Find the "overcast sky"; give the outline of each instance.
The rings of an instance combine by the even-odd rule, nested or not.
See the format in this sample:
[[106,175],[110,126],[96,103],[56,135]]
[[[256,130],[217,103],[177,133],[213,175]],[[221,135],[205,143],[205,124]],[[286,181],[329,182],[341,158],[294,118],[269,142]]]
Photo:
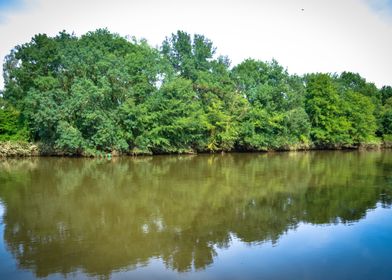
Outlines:
[[[44,33],[52,36],[63,30],[80,35],[86,32],[105,27],[112,31],[124,36],[129,35],[147,39],[152,46],[159,45],[165,37],[178,30],[202,34],[212,40],[217,48],[218,54],[228,55],[234,65],[249,57],[264,60],[276,59],[291,73],[303,74],[309,72],[337,72],[348,71],[357,72],[371,82],[375,82],[377,86],[392,85],[392,0],[221,0],[198,0],[194,1],[180,0],[106,0],[0,0],[0,54],[1,60],[16,45],[30,41],[33,34]],[[0,78],[0,89],[4,79]]]

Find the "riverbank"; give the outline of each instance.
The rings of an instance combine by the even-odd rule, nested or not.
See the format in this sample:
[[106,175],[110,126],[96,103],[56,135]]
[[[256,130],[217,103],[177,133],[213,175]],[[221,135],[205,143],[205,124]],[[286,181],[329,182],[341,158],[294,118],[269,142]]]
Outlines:
[[[4,142],[0,142],[0,157],[22,157],[45,156],[62,156],[67,157],[71,156],[84,157],[101,157],[124,156],[157,155],[161,153],[156,154],[133,150],[128,153],[120,153],[116,151],[108,152],[82,152],[79,154],[68,154],[64,152],[50,149],[41,144],[24,142],[20,141],[16,142],[12,141],[6,141]],[[336,145],[326,146],[304,145],[300,145],[287,147],[283,147],[278,149],[260,150],[238,150],[226,151],[229,152],[273,152],[296,151],[325,150],[371,150],[392,149],[392,141],[386,140],[388,141],[384,141],[369,143],[362,143],[358,145],[348,146]],[[183,152],[173,153],[174,154],[190,154],[205,153],[208,151],[200,151],[188,150]]]
[[0,142],[0,157],[21,157],[38,156],[41,154],[38,145],[31,143],[20,141],[3,141],[5,142]]

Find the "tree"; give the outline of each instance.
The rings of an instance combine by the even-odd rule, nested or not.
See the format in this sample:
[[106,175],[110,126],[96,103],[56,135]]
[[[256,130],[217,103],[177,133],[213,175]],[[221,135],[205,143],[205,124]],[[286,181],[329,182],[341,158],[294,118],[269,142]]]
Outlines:
[[164,66],[160,61],[159,54],[144,41],[139,42],[135,40],[130,42],[116,34],[111,33],[105,29],[99,29],[77,38],[64,32],[53,38],[41,34],[34,37],[30,43],[16,47],[6,59],[4,99],[21,111],[21,117],[26,120],[32,141],[39,141],[52,148],[71,154],[79,154],[86,150],[93,151],[127,151],[130,134],[121,129],[118,110],[125,101],[132,97],[137,102],[141,102],[156,91],[156,84]]
[[340,145],[352,145],[352,140],[348,132],[351,128],[351,125],[344,113],[343,103],[339,97],[337,86],[331,76],[327,74],[321,74],[310,74],[305,77],[306,85],[306,101],[305,105],[306,111],[309,116],[312,127],[311,130],[311,137],[315,144],[323,146]]
[[377,123],[376,119],[374,115],[375,105],[372,103],[371,98],[368,97],[359,93],[348,90],[344,95],[343,99],[344,105],[345,115],[347,119],[350,123],[350,128],[348,131],[350,135],[352,142],[357,144],[369,142],[375,138],[375,134],[377,127]]
[[338,86],[340,94],[343,95],[348,91],[352,91],[360,94],[364,96],[368,97],[374,106],[374,111],[373,113],[376,119],[377,123],[377,129],[376,133],[380,136],[382,134],[381,117],[382,96],[382,92],[376,87],[374,83],[369,83],[362,77],[357,73],[348,72],[344,72],[339,76],[335,77],[336,82]]
[[184,78],[194,81],[197,79],[197,71],[208,71],[211,66],[210,62],[216,52],[211,41],[203,36],[198,34],[194,35],[192,39],[188,33],[181,31],[177,31],[177,33],[170,36],[172,37],[167,37],[162,44],[161,51],[163,55],[171,64],[177,74]]
[[16,109],[8,105],[0,96],[0,141],[16,140],[20,140],[24,141],[27,140],[27,130],[20,117],[20,112]]
[[269,149],[286,148],[301,143],[307,143],[309,140],[309,130],[310,128],[308,116],[304,110],[304,88],[299,77],[289,75],[286,70],[275,61],[269,63],[248,59],[243,62],[234,68],[232,72],[233,77],[236,82],[237,88],[247,99],[251,106],[243,127],[242,136],[242,145],[247,149],[265,150]]
[[382,120],[383,134],[386,135],[392,135],[392,97],[391,97],[386,100],[382,110]]
[[132,144],[134,150],[144,152],[166,153],[173,152],[188,152],[201,149],[202,136],[206,127],[206,120],[200,104],[193,89],[191,81],[181,78],[177,78],[166,83],[153,95],[148,98],[145,103],[135,107],[132,101],[121,109],[121,113],[124,119],[125,129],[131,132],[135,140]]
[[386,101],[390,98],[392,97],[392,87],[390,86],[383,86],[380,91],[381,95],[382,104],[385,105]]

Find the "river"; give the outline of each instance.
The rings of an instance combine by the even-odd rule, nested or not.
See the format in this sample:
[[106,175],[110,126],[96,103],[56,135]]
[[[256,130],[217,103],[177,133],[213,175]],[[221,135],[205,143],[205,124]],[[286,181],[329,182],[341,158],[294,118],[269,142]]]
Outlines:
[[78,158],[44,158],[10,159],[0,161],[0,279],[87,279],[357,279],[390,279],[392,272],[392,151],[314,151],[306,152],[263,154],[235,153],[231,154],[111,158],[111,160]]

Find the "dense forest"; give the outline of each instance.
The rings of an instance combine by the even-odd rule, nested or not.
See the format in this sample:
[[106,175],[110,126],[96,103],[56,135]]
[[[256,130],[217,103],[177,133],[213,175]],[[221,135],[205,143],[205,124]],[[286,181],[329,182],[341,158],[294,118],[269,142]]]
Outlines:
[[74,155],[94,155],[111,152],[124,154],[179,153],[227,151],[257,151],[324,148],[356,147],[366,144],[392,140],[392,86],[385,86],[380,89],[356,73],[346,72],[339,74],[310,73],[303,76],[291,75],[276,61],[266,62],[248,59],[232,67],[227,56],[218,56],[213,42],[202,35],[192,35],[179,31],[166,38],[160,47],[153,48],[144,40],[124,38],[105,29],[100,29],[78,37],[63,31],[53,38],[43,34],[35,35],[30,42],[14,47],[4,61],[4,89],[0,94],[0,141],[17,141],[39,143],[41,148],[52,153]]

